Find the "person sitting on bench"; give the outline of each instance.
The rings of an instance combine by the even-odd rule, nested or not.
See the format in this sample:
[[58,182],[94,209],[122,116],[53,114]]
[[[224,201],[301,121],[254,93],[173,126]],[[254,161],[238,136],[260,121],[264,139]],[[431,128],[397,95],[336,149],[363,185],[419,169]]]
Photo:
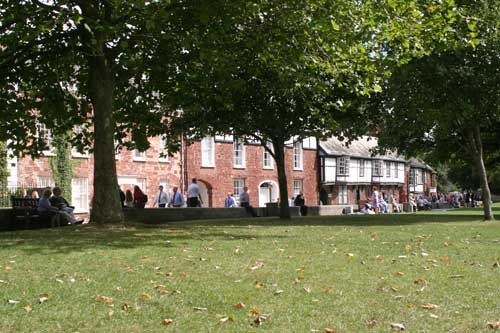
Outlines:
[[56,207],[59,211],[63,223],[66,222],[69,224],[81,224],[84,220],[77,220],[74,215],[74,206],[71,206],[68,202],[62,195],[62,191],[60,187],[54,187],[52,193],[53,191],[53,196],[49,199],[52,207]]

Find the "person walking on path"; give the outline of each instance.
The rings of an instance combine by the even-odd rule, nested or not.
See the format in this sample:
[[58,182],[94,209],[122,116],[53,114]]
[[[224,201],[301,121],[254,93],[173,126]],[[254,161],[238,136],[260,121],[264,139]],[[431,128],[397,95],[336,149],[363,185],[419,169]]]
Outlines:
[[158,189],[159,189],[158,193],[155,196],[153,207],[155,207],[164,208],[168,202],[168,196],[166,192],[162,190],[164,189],[162,185],[160,185]]
[[252,206],[250,206],[250,199],[247,186],[246,185],[243,189],[243,191],[240,195],[239,197],[240,207],[243,207],[252,217],[256,217],[256,215],[254,211]]
[[172,196],[169,205],[171,207],[177,208],[185,206],[184,205],[184,198],[182,194],[178,191],[178,187],[176,186],[174,186]]
[[229,192],[225,201],[224,206],[226,208],[231,208],[236,207],[236,204],[234,199],[232,195],[233,194]]
[[192,183],[188,186],[187,195],[187,206],[190,207],[201,207],[200,193],[200,189],[197,183],[197,182],[196,178],[192,178]]

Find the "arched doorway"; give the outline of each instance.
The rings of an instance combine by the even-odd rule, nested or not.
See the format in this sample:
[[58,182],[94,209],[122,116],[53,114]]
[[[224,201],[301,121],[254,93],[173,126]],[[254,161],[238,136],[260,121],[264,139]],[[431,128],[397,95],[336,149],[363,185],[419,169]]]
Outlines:
[[279,196],[279,188],[277,183],[271,180],[267,180],[262,182],[261,182],[259,186],[259,207],[265,207],[267,202],[276,202]]
[[212,193],[212,188],[210,184],[198,179],[197,183],[200,189],[201,205],[201,207],[212,207],[212,197],[211,199]]

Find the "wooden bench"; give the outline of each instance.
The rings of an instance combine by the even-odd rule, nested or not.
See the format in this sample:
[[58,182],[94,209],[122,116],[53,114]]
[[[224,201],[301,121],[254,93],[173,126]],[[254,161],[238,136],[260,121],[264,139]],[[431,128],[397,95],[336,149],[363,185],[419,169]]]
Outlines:
[[11,203],[13,212],[13,216],[16,221],[24,221],[24,225],[25,229],[29,229],[30,225],[36,223],[39,227],[44,225],[44,221],[50,223],[51,227],[60,226],[60,219],[59,214],[55,214],[52,216],[43,216],[37,211],[39,199],[37,198],[31,198],[19,197],[11,196]]

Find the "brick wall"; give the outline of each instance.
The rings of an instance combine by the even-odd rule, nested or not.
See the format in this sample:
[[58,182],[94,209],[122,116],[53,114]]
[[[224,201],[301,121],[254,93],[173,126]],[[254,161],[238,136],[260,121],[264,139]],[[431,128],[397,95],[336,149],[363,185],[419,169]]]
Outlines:
[[[188,146],[186,158],[187,179],[196,178],[207,186],[211,195],[210,203],[212,207],[219,207],[223,206],[227,193],[233,191],[233,179],[244,179],[245,184],[249,189],[251,205],[259,206],[259,188],[263,181],[271,181],[278,185],[278,179],[276,166],[271,170],[263,168],[263,147],[255,145],[245,145],[245,168],[239,168],[233,167],[233,144],[229,142],[215,142],[215,167],[201,167],[201,143],[197,141]],[[300,179],[303,183],[303,191],[307,205],[316,205],[318,201],[317,184],[317,165],[316,150],[303,149],[303,171],[293,169],[293,148],[286,148],[285,160],[289,197],[293,196],[293,179]]]

